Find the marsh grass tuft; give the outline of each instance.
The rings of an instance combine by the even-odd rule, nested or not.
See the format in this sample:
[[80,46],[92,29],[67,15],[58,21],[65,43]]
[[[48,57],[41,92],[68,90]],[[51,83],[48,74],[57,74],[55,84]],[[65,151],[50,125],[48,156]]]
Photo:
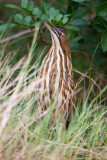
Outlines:
[[66,131],[64,128],[64,124],[61,123],[60,118],[56,127],[56,120],[53,118],[52,120],[52,113],[54,104],[51,104],[48,110],[43,113],[39,114],[36,106],[36,102],[39,96],[36,92],[36,86],[40,80],[37,79],[38,65],[40,58],[33,64],[31,64],[35,47],[38,31],[37,29],[34,36],[31,48],[29,52],[28,57],[24,57],[15,64],[13,66],[11,62],[14,58],[15,54],[11,53],[7,54],[7,56],[4,55],[6,46],[1,46],[0,57],[0,160],[4,159],[6,160],[10,159],[21,160],[19,159],[25,160],[42,159],[46,160],[67,159],[67,160],[72,159],[90,159],[88,160],[97,159],[106,159],[106,127],[107,129],[106,120],[107,109],[106,106],[106,99],[102,99],[99,103],[99,97],[107,90],[107,86],[104,87],[99,94],[97,94],[95,98],[90,101],[90,94],[93,87],[92,83],[88,94],[85,100],[84,97],[77,105],[75,113],[72,118],[68,129]]

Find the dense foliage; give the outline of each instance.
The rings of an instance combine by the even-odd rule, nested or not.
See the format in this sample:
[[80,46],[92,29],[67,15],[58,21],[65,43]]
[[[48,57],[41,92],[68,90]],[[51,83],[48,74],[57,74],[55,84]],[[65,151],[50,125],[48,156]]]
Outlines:
[[93,61],[94,64],[100,66],[105,66],[106,62],[106,55],[107,47],[107,2],[103,2],[100,0],[67,0],[69,1],[63,0],[59,0],[57,3],[56,1],[50,2],[46,2],[42,1],[40,5],[40,7],[35,6],[33,1],[23,0],[21,2],[21,6],[17,6],[13,4],[8,4],[5,6],[12,8],[13,8],[19,11],[14,17],[14,22],[18,25],[19,25],[30,28],[34,28],[37,24],[37,22],[41,22],[42,18],[44,21],[44,19],[51,23],[51,24],[59,26],[65,28],[67,32],[67,34],[69,38],[70,46],[72,50],[77,50],[85,52],[91,57],[90,61]]

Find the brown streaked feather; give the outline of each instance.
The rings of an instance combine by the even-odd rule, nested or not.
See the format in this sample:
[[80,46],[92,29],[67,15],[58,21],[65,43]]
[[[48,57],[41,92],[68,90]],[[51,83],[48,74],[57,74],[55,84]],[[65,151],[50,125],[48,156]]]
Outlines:
[[[72,66],[71,57],[68,39],[66,33],[63,29],[59,29],[55,27],[54,27],[48,23],[46,23],[52,35],[53,41],[51,42],[53,42],[52,46],[50,50],[44,59],[41,66],[40,71],[38,74],[38,77],[43,79],[42,80],[42,81],[38,88],[40,95],[37,106],[41,108],[42,111],[47,109],[48,107],[51,103],[53,100],[55,103],[55,117],[57,117],[58,110],[60,110],[61,115],[67,120],[65,121],[69,121],[74,111],[75,107],[75,103],[76,103],[74,94],[74,90],[75,86],[74,79],[72,71]],[[51,29],[52,27],[52,31]],[[54,30],[55,28],[55,32]]]
[[67,55],[71,60],[71,54],[69,44],[67,35],[65,31],[66,30],[61,29],[62,34],[61,35],[59,39],[60,40],[60,44],[62,48],[65,53],[66,55],[67,53]]

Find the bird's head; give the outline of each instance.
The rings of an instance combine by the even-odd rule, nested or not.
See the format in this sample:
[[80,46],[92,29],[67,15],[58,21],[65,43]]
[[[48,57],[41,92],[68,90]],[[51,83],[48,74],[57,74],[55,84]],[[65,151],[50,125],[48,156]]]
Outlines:
[[44,19],[44,22],[46,26],[49,30],[51,34],[53,41],[54,45],[57,45],[55,46],[60,45],[61,49],[62,47],[63,52],[67,54],[71,60],[71,56],[70,51],[69,44],[66,32],[65,30],[61,28],[55,27],[46,21]]

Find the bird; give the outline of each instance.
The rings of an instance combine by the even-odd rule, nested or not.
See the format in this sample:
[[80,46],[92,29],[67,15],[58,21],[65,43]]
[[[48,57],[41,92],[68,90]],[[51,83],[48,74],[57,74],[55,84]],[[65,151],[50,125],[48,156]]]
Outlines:
[[40,69],[38,73],[38,78],[41,79],[40,84],[39,82],[38,88],[39,94],[40,94],[38,99],[37,106],[41,111],[46,111],[53,101],[54,105],[54,112],[55,118],[58,118],[58,111],[64,119],[67,125],[70,121],[73,114],[75,110],[76,100],[75,93],[75,85],[74,78],[72,70],[72,65],[71,54],[68,40],[66,32],[63,28],[55,27],[45,20],[43,20],[44,23],[47,28],[50,32],[51,33],[52,45],[50,49],[44,58],[41,65]]

